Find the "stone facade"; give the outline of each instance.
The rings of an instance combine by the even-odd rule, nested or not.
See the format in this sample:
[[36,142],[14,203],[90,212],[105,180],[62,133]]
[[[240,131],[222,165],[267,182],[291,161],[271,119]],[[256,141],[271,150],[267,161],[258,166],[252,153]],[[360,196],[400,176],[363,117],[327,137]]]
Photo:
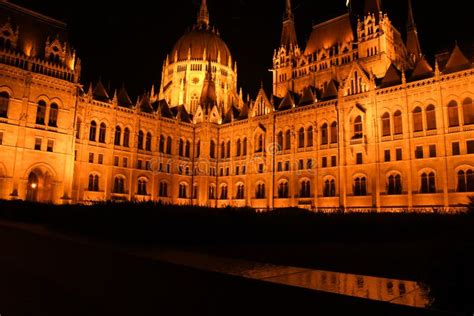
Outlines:
[[[474,190],[474,71],[472,63],[457,46],[448,54],[438,56],[432,67],[421,53],[410,5],[409,12],[408,44],[403,42],[401,34],[375,1],[355,24],[351,13],[315,26],[305,49],[299,49],[290,0],[284,17],[282,41],[274,56],[274,92],[269,96],[262,87],[254,100],[244,100],[241,93],[237,93],[237,67],[218,32],[210,27],[206,1],[203,1],[196,26],[180,40],[164,64],[162,85],[132,102],[125,88],[109,92],[100,82],[85,89],[80,83],[81,62],[69,46],[65,24],[7,2],[0,2],[0,198],[59,203],[83,203],[107,200],[161,201],[165,203],[216,206],[232,206],[265,209],[288,207],[328,210],[336,208],[394,210],[440,208],[453,210],[468,201],[468,194]],[[25,15],[33,22],[24,24]]]

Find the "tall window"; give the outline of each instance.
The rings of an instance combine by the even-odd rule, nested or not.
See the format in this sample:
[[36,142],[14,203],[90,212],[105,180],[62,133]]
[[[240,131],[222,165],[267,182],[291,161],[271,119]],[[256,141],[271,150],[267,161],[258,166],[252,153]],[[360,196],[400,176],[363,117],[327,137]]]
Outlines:
[[52,103],[50,107],[49,120],[48,125],[52,127],[57,127],[58,117],[59,109],[57,104],[56,103]]
[[236,156],[239,157],[241,156],[241,141],[239,138],[236,143]]
[[429,194],[436,193],[435,175],[433,171],[429,173],[423,173],[421,176],[421,186],[420,193],[425,194]]
[[300,187],[300,197],[303,198],[310,198],[311,196],[311,184],[309,180],[305,180],[301,182]]
[[143,131],[139,131],[138,136],[137,148],[140,150],[143,150],[144,148],[144,140],[145,136]]
[[36,120],[36,124],[41,125],[45,125],[46,108],[46,104],[44,101],[40,101],[38,102]]
[[387,189],[387,193],[390,195],[398,195],[402,194],[402,187],[401,180],[401,176],[397,174],[398,175],[393,175],[389,176],[388,181]]
[[148,132],[146,136],[146,149],[147,151],[151,151],[152,143],[152,137],[151,133]]
[[208,197],[211,201],[212,200],[216,198],[215,190],[216,192],[215,187],[216,186],[210,186],[208,192]]
[[387,113],[383,114],[382,119],[382,136],[390,136],[391,134],[391,126],[390,115],[387,111]]
[[122,177],[115,177],[114,182],[114,193],[117,194],[124,194],[125,190],[124,189],[124,178]]
[[92,173],[89,177],[89,180],[88,191],[93,192],[99,192],[99,176],[97,175],[92,175]]
[[105,145],[106,135],[106,127],[105,123],[101,123],[100,125],[99,136],[99,141],[100,143],[104,143]]
[[367,182],[365,177],[359,177],[354,180],[354,189],[353,189],[355,197],[356,196],[366,196],[367,194]]
[[198,141],[196,147],[196,158],[199,158],[201,154],[201,143],[202,142]]
[[115,132],[114,145],[116,146],[120,146],[121,144],[121,138],[122,130],[120,126],[116,126]]
[[423,123],[422,110],[420,107],[416,107],[413,112],[413,131],[415,132],[419,132],[423,131]]
[[212,140],[211,139],[210,148],[210,158],[215,159],[216,157],[215,153],[216,149],[216,146],[214,141]]
[[226,152],[225,147],[225,142],[222,142],[220,147],[221,159],[224,159],[225,157]]
[[298,148],[304,148],[305,146],[305,132],[304,128],[300,128],[299,132],[298,133]]
[[426,109],[426,116],[427,130],[435,130],[437,129],[436,114],[435,106],[433,105],[428,105],[428,106]]
[[8,93],[4,92],[0,93],[0,118],[7,118],[8,116],[8,112],[9,102],[10,98]]
[[463,102],[463,114],[464,124],[467,125],[474,124],[474,107],[473,100],[470,98],[466,98]]
[[247,154],[247,138],[244,138],[242,148],[243,156],[245,157]]
[[160,135],[159,142],[159,152],[163,154],[165,153],[165,137],[162,135]]
[[179,187],[179,197],[180,199],[184,199],[187,198],[187,185],[185,184],[180,184]]
[[291,131],[289,130],[287,130],[285,134],[285,150],[290,150],[291,148]]
[[455,127],[459,126],[459,117],[458,106],[457,102],[453,100],[448,105],[448,111],[449,127]]
[[190,141],[186,141],[185,152],[185,157],[190,158],[191,156],[191,145]]
[[127,148],[130,147],[130,130],[127,128],[125,128],[124,133],[123,146]]
[[90,126],[89,139],[91,141],[96,141],[97,127],[97,123],[94,121],[92,121]]
[[168,197],[168,184],[165,182],[160,182],[159,193],[159,197]]
[[284,138],[283,133],[284,132],[280,131],[277,136],[277,141],[279,149],[279,150],[283,150],[284,146]]
[[81,128],[82,126],[82,122],[80,118],[78,118],[76,124],[76,139],[80,139]]
[[337,144],[338,142],[338,132],[337,123],[335,122],[334,121],[331,125],[330,131],[331,143],[332,144]]
[[245,191],[244,187],[245,188],[243,184],[239,184],[237,187],[237,192],[236,199],[241,200],[245,198]]
[[403,128],[402,115],[401,111],[396,111],[394,114],[393,118],[394,124],[394,133],[395,135],[399,135],[403,134]]
[[223,185],[221,188],[221,192],[220,199],[223,200],[227,200],[228,198],[228,189],[227,185]]
[[321,145],[327,145],[328,143],[328,126],[326,123],[322,125],[321,130]]
[[288,182],[283,182],[279,184],[278,189],[278,198],[288,198],[289,191],[289,187]]
[[354,139],[358,139],[363,137],[363,127],[362,118],[361,116],[357,116],[354,122]]
[[256,190],[256,199],[265,199],[265,184],[261,183],[257,185]]
[[227,142],[226,153],[226,158],[231,158],[231,142],[229,141]]
[[147,180],[143,179],[139,179],[138,182],[137,195],[146,196],[147,194]]
[[336,194],[335,181],[334,179],[329,180],[329,179],[325,181],[324,186],[324,191],[323,193],[324,197],[335,197]]
[[457,191],[460,192],[474,192],[474,174],[473,170],[467,170],[466,172],[464,171],[459,171],[458,174],[458,186]]
[[166,154],[171,155],[172,153],[172,139],[169,135],[167,139],[166,150]]
[[311,125],[309,128],[308,126],[307,133],[307,147],[312,147],[314,142],[313,137],[313,128]]

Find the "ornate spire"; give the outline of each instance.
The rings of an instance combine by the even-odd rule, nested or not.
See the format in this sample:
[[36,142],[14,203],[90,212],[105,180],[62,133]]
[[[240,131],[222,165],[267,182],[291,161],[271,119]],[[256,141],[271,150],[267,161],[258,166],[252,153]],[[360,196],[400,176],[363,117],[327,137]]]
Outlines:
[[216,87],[213,78],[212,69],[212,65],[211,61],[208,61],[207,72],[206,77],[200,99],[200,104],[204,112],[208,114],[217,103]]
[[203,26],[208,27],[210,23],[208,7],[207,6],[207,2],[206,0],[202,0],[200,9],[197,22],[199,26]]
[[422,52],[420,43],[414,18],[411,0],[408,0],[408,11],[407,34],[407,41],[406,46],[412,60],[415,64],[422,55]]
[[281,46],[288,48],[292,47],[296,47],[298,45],[297,40],[295,25],[294,21],[294,17],[291,4],[291,0],[286,0],[286,8],[284,17],[283,22],[283,27],[281,39]]

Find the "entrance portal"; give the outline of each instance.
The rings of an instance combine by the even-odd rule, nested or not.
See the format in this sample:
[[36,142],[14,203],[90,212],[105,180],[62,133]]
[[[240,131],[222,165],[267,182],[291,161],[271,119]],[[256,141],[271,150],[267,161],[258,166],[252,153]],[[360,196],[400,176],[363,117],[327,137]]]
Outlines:
[[31,202],[35,202],[48,203],[52,202],[53,190],[53,181],[52,177],[49,172],[43,172],[39,169],[35,169],[29,174],[28,179],[26,191],[26,200]]

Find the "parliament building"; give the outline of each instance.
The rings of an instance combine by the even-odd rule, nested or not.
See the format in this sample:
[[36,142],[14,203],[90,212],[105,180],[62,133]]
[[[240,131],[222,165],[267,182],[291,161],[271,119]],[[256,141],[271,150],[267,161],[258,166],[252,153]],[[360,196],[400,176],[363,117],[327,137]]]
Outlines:
[[447,52],[428,60],[421,47],[411,3],[407,0],[407,28],[402,30],[396,28],[379,0],[360,0],[361,11],[350,8],[347,13],[313,26],[309,39],[303,46],[298,41],[291,1],[286,0],[280,44],[268,55],[273,61],[273,91],[260,90],[254,98],[245,97],[237,85],[238,63],[210,19],[206,0],[202,1],[194,26],[179,39],[163,63],[161,84],[135,99],[124,89],[110,90],[101,83],[91,84],[81,82],[81,61],[68,39],[67,27],[64,23],[4,0],[0,0],[0,199],[23,200],[61,204],[101,201],[159,201],[163,203],[217,207],[251,207],[259,210],[289,207],[297,207],[321,211],[337,209],[351,210],[410,211],[432,209],[455,211],[468,202],[469,192],[474,192],[474,60],[456,44]]

